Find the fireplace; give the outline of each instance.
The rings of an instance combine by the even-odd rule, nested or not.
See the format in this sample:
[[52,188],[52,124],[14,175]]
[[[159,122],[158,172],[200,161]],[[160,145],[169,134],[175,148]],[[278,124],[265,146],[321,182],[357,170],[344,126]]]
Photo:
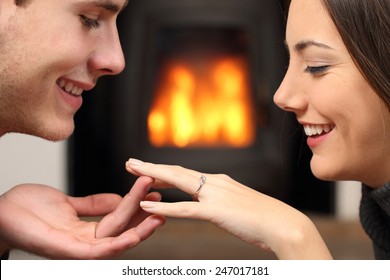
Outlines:
[[[156,63],[157,77],[151,104],[147,117],[148,139],[152,146],[161,148],[165,147],[188,148],[218,148],[222,147],[243,148],[251,146],[255,140],[257,122],[255,118],[254,100],[252,95],[249,71],[249,56],[241,41],[245,34],[243,30],[184,28],[182,29],[163,29],[159,33],[163,41],[168,40],[173,44],[179,46],[179,50],[171,50],[167,53],[163,52],[158,55],[162,57],[162,63]],[[231,44],[235,50],[230,52]],[[235,48],[244,48],[238,52]]]
[[[152,162],[180,165],[208,173],[224,173],[251,187],[300,207],[329,212],[333,212],[333,188],[319,186],[332,184],[315,180],[308,167],[309,152],[302,149],[302,134],[292,116],[283,112],[273,104],[272,97],[283,77],[287,61],[283,43],[284,31],[283,1],[255,0],[139,0],[132,2],[119,18],[118,25],[127,64],[125,71],[119,76],[102,78],[94,92],[86,94],[84,105],[76,117],[76,129],[69,146],[69,166],[71,191],[75,196],[101,192],[113,192],[124,195],[136,178],[124,171],[124,163],[130,156]],[[165,190],[162,198],[168,202],[190,198],[177,190]]]

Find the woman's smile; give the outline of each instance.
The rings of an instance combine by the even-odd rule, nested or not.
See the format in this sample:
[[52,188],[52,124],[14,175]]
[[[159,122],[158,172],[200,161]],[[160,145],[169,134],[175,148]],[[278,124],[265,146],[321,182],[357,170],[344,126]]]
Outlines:
[[304,125],[303,125],[305,133],[308,137],[317,137],[330,132],[332,129],[333,131],[334,125],[332,124],[324,124],[326,125],[318,124],[306,124]]
[[325,139],[328,134],[332,132],[336,125],[332,124],[305,124],[303,125],[304,131],[305,133],[308,138],[307,139],[307,143],[310,148],[314,148],[320,145]]

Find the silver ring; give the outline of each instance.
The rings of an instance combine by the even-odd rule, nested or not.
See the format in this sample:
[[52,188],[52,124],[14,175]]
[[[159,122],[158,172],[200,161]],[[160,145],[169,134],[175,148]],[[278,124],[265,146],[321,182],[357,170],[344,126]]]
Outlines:
[[203,174],[200,178],[199,182],[199,186],[195,193],[192,196],[192,197],[194,201],[199,201],[198,197],[199,193],[201,190],[201,189],[206,182],[207,179]]

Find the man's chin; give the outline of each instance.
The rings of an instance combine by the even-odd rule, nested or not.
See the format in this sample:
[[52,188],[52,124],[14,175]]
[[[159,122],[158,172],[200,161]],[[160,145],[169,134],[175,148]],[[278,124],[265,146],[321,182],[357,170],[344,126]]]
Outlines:
[[36,133],[31,135],[45,139],[49,141],[55,142],[62,141],[67,139],[71,136],[74,131],[74,126],[73,126],[70,128],[59,130],[48,129]]

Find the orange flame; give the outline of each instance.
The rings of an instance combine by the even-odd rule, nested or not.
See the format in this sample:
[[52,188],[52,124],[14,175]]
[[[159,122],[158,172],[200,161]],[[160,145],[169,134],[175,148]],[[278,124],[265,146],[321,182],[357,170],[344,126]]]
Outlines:
[[255,136],[255,127],[253,107],[249,89],[247,66],[243,58],[221,58],[207,67],[208,71],[197,71],[184,63],[178,62],[169,65],[159,86],[148,117],[148,123],[149,139],[152,145],[156,147],[172,146],[177,147],[214,147],[218,146],[239,147],[247,147],[253,143]]

